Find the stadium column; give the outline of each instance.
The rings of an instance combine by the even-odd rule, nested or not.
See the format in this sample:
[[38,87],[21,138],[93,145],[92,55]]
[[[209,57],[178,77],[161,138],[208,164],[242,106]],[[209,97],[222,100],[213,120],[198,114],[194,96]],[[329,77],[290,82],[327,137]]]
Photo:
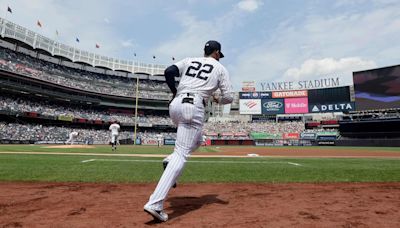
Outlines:
[[135,99],[136,97],[135,112],[135,119],[134,124],[135,122],[134,131],[134,145],[136,145],[136,141],[137,129],[137,114],[138,104],[139,88],[139,75],[135,75],[137,76],[136,85],[136,95]]

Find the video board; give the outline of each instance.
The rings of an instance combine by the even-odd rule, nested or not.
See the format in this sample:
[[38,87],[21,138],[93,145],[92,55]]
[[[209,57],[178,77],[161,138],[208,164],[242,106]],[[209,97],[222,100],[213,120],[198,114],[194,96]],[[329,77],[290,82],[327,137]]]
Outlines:
[[355,95],[356,109],[361,111],[364,110],[374,110],[394,108],[400,108],[400,65],[396,65],[398,66],[394,66],[376,69],[358,72],[354,72],[353,76]]
[[350,89],[348,85],[344,87],[329,88],[310,90],[276,91],[268,92],[239,92],[240,101],[240,114],[266,115],[287,114],[301,114],[310,113],[333,112],[347,112],[355,110],[355,103],[350,100]]

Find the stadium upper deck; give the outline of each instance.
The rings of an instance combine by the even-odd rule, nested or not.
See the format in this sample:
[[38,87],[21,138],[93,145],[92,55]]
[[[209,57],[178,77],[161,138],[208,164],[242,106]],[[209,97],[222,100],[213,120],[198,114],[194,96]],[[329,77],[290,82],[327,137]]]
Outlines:
[[55,40],[46,37],[25,28],[3,18],[0,18],[0,29],[2,38],[8,38],[22,42],[28,45],[34,49],[40,49],[49,53],[50,55],[63,57],[72,61],[73,62],[81,62],[96,67],[102,67],[114,70],[151,75],[163,75],[165,65],[143,63],[136,61],[118,59],[89,52],[70,46],[61,43]]

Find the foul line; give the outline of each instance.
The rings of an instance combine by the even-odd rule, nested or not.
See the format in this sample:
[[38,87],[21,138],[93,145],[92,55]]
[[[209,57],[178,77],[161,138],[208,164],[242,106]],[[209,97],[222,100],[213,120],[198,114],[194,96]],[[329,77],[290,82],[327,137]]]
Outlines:
[[[304,166],[300,164],[292,162],[283,162],[263,161],[194,161],[190,160],[186,162],[193,163],[216,163],[235,164],[287,164],[297,166]],[[80,162],[83,163],[87,163],[97,161],[102,161],[121,162],[143,162],[158,163],[161,161],[155,160],[133,160],[127,159],[129,160],[117,159],[90,159],[88,160],[84,160]]]

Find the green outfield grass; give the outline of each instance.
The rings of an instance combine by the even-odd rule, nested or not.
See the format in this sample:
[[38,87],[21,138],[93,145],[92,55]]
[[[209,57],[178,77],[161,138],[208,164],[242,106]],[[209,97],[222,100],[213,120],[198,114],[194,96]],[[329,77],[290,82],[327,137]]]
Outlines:
[[[253,157],[247,158],[191,158],[187,164],[180,181],[184,183],[195,182],[271,182],[277,183],[294,182],[400,182],[400,159],[382,159],[328,158],[309,158],[305,159],[289,158],[285,159]],[[144,158],[120,156],[92,156],[70,155],[35,155],[13,154],[0,154],[0,181],[45,181],[68,182],[98,182],[117,183],[126,182],[133,183],[154,182],[158,180],[162,172],[161,158]],[[109,146],[98,146],[94,149],[46,149],[41,146],[14,146],[0,146],[0,151],[72,152],[99,153],[111,153]],[[119,149],[118,153],[126,154],[133,153],[166,154],[171,152],[173,147],[143,147],[124,146]],[[217,151],[217,147],[200,148],[211,153]],[[385,150],[400,151],[399,148],[385,148]],[[322,150],[326,147],[318,147]],[[304,149],[308,149],[303,147],[297,147]]]

